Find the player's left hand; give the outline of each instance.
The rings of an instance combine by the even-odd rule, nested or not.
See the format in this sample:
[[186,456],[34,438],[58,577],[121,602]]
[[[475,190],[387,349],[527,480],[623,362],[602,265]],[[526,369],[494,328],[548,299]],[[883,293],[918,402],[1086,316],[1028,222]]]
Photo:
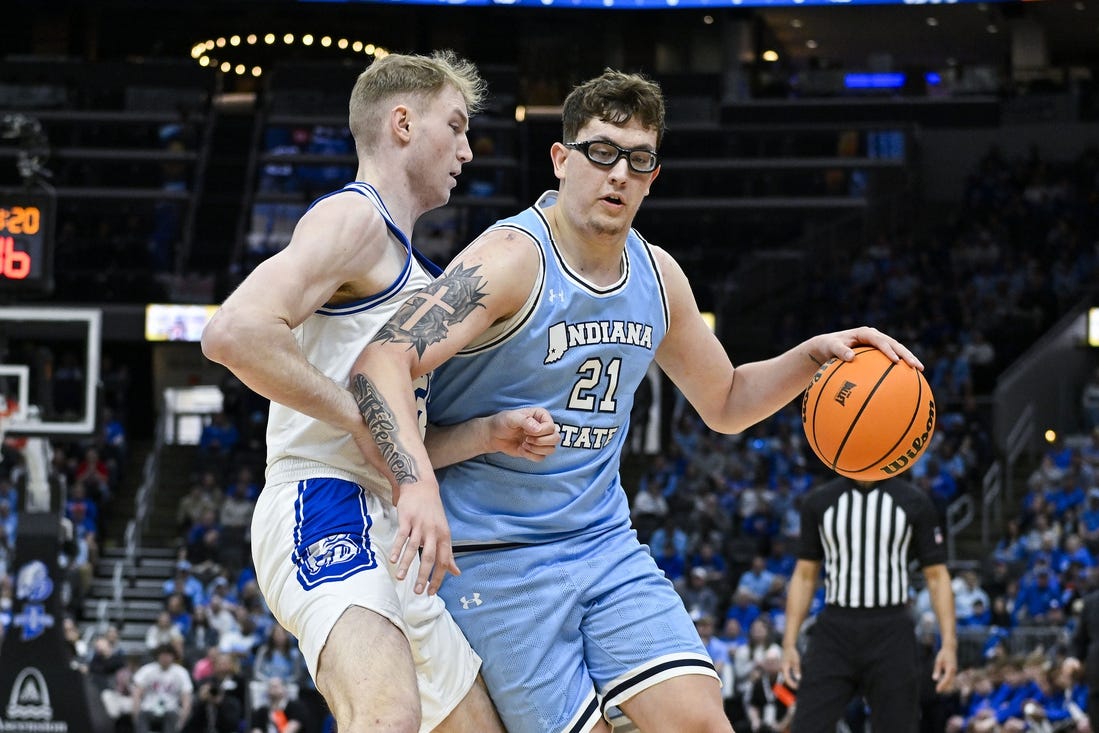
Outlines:
[[894,362],[902,360],[911,366],[922,371],[924,367],[922,363],[909,349],[895,339],[872,327],[863,326],[855,328],[821,335],[814,339],[812,358],[822,364],[831,358],[836,357],[845,361],[854,360],[854,347],[858,345],[869,345],[878,349]]
[[439,495],[438,487],[427,482],[403,485],[395,505],[398,517],[398,529],[390,554],[390,562],[397,565],[396,576],[400,579],[404,579],[414,559],[419,555],[420,565],[414,588],[414,593],[426,592],[432,596],[437,592],[447,572],[458,575],[460,571],[454,559],[449,528]]
[[489,438],[491,450],[509,455],[534,461],[541,461],[554,452],[560,440],[560,434],[552,417],[546,409],[539,407],[532,407],[500,412],[490,418],[489,427]]
[[935,689],[937,693],[946,693],[953,689],[954,682],[957,671],[957,665],[956,654],[952,651],[942,647],[937,654],[935,659],[932,678],[936,683]]

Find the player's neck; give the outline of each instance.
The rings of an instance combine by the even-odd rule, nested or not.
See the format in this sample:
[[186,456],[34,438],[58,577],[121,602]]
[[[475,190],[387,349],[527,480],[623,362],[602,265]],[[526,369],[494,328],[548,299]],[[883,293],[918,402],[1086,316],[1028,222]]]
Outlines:
[[395,172],[397,168],[384,166],[368,161],[362,161],[357,171],[356,180],[370,184],[378,193],[390,216],[401,231],[411,237],[416,220],[427,210],[417,203],[416,197],[412,195],[410,182]]
[[597,285],[610,285],[621,279],[623,268],[623,254],[625,247],[625,237],[614,235],[601,236],[574,226],[557,205],[547,210],[547,218],[558,249],[570,268],[590,282]]

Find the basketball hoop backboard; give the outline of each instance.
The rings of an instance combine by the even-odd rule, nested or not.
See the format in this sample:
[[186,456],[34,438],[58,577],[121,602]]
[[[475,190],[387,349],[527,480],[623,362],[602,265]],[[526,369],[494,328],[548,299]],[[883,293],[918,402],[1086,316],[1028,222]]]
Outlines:
[[5,433],[20,435],[73,436],[92,435],[97,429],[97,396],[99,383],[102,315],[100,309],[49,307],[0,307],[0,396],[6,400],[9,413],[5,419]]

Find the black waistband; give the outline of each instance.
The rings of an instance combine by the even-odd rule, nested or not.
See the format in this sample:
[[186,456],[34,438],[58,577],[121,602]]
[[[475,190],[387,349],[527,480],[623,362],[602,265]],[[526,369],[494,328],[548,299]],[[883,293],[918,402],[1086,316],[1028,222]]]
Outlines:
[[455,556],[477,552],[508,549],[529,546],[530,543],[510,542],[504,543],[484,543],[461,545],[452,547],[452,551]]
[[832,604],[826,604],[822,612],[830,615],[843,616],[858,616],[862,617],[877,616],[886,616],[898,614],[908,614],[910,609],[905,605],[895,605],[875,607],[849,607]]

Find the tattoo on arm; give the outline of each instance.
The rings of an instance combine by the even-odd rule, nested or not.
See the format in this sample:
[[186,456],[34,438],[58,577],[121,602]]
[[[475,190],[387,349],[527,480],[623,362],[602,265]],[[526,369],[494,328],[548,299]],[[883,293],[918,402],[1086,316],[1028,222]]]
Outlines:
[[373,384],[363,374],[355,374],[352,381],[352,391],[364,420],[374,436],[384,460],[393,474],[398,485],[414,483],[419,479],[415,460],[403,450],[397,439],[398,430],[396,420],[392,412]]
[[377,333],[371,341],[403,343],[415,348],[420,358],[430,345],[445,339],[450,326],[463,320],[476,309],[485,306],[479,302],[485,297],[484,278],[477,274],[480,264],[467,269],[460,264],[408,299],[388,322]]

